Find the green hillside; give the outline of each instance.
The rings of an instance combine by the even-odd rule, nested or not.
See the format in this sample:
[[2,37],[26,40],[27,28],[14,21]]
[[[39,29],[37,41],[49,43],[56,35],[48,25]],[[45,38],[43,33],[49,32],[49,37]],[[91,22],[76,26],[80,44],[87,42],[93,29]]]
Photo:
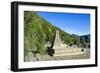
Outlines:
[[45,54],[46,48],[44,46],[48,41],[51,42],[52,40],[53,34],[54,36],[55,29],[51,24],[39,16],[34,12],[29,12],[25,11],[24,14],[24,43],[25,53],[23,54],[27,55],[29,51],[34,49],[38,51],[41,55],[44,54]]
[[24,52],[24,56],[28,56],[26,55],[30,52],[28,51],[33,51],[35,53],[36,50],[39,54],[40,52],[40,55],[46,54],[47,47],[46,49],[45,45],[49,42],[52,43],[54,38],[55,32],[57,30],[59,30],[60,36],[60,37],[64,42],[64,43],[69,45],[72,46],[70,45],[75,45],[79,46],[81,44],[82,46],[83,41],[84,41],[86,40],[82,40],[80,44],[80,36],[74,36],[70,34],[65,32],[59,28],[55,26],[54,26],[49,22],[47,21],[36,13],[37,12],[28,11],[24,11],[24,49],[25,47]]

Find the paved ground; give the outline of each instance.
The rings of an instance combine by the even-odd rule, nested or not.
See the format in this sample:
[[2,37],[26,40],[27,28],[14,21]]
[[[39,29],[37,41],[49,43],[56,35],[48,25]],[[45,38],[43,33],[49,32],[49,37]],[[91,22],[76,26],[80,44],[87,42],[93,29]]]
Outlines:
[[79,59],[89,59],[90,57],[90,52],[88,51],[83,54],[73,55],[59,56],[52,56],[46,55],[42,56],[42,60],[40,55],[37,55],[37,57],[34,57],[31,52],[30,54],[31,56],[25,59],[27,60],[24,61],[47,61],[60,60],[66,60]]
[[78,59],[86,59],[90,58],[90,53],[83,53],[85,54],[72,55],[60,56],[54,56],[54,57],[47,55],[43,56],[43,57],[42,61],[46,61],[55,60],[65,60]]

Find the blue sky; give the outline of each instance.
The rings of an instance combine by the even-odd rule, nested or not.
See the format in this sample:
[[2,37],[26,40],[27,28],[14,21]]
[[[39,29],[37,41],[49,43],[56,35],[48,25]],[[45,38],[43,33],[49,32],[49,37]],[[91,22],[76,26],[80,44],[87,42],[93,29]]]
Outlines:
[[51,12],[38,12],[37,14],[41,16],[53,25],[58,27],[66,32],[71,34],[82,35],[90,34],[90,14],[86,14],[72,13],[65,13]]

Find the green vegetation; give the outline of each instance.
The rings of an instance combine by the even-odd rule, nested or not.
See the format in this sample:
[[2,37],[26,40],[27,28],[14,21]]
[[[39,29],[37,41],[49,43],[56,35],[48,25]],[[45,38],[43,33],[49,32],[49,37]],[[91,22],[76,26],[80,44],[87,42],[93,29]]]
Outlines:
[[35,55],[35,51],[37,51],[37,54],[38,52],[41,56],[45,54],[46,54],[47,47],[46,49],[45,45],[49,42],[53,42],[54,36],[56,30],[59,30],[60,35],[61,39],[65,42],[63,43],[67,44],[71,46],[74,45],[81,46],[79,45],[84,45],[86,43],[90,43],[89,40],[90,40],[90,36],[87,37],[87,35],[85,36],[79,36],[70,34],[65,32],[59,28],[55,26],[54,26],[43,18],[39,16],[36,12],[29,11],[25,11],[24,14],[24,56],[27,56],[29,52],[33,52]]
[[30,51],[36,51],[42,55],[46,53],[46,47],[44,47],[47,42],[51,42],[52,40],[52,38],[54,34],[55,29],[54,28],[51,24],[39,16],[34,12],[30,12],[26,11],[24,13],[24,49],[25,47],[24,52],[24,56],[27,56]]

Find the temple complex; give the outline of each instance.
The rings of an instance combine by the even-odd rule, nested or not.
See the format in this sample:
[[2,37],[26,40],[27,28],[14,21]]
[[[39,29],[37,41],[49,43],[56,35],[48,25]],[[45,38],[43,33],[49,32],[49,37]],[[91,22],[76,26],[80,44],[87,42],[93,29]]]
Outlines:
[[77,47],[70,47],[66,44],[64,44],[60,37],[59,30],[56,30],[55,38],[54,41],[52,49],[54,49],[54,51],[55,51],[53,56],[59,56],[72,55],[83,54],[84,52],[85,51],[81,51],[84,49]]

